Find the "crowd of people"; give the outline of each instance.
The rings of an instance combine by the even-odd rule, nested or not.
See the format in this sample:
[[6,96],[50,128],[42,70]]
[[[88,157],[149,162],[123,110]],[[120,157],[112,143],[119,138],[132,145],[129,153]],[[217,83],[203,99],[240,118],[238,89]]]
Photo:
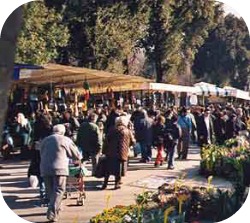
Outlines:
[[[56,220],[65,189],[68,172],[68,159],[72,158],[80,162],[90,160],[92,164],[92,175],[95,177],[100,156],[106,155],[103,189],[107,188],[110,174],[115,176],[115,189],[121,188],[122,178],[126,174],[130,149],[133,148],[135,158],[141,152],[141,157],[137,162],[152,163],[152,166],[158,167],[166,163],[166,169],[171,170],[175,168],[175,160],[187,160],[190,143],[199,145],[202,149],[203,145],[215,143],[222,144],[228,139],[235,137],[242,131],[247,130],[250,109],[246,107],[236,106],[229,104],[224,106],[218,105],[212,105],[205,107],[196,106],[188,108],[184,107],[178,108],[174,106],[162,109],[153,108],[149,109],[138,106],[133,111],[124,109],[120,106],[111,109],[107,106],[90,109],[84,114],[76,117],[71,110],[61,113],[44,110],[33,113],[28,117],[20,112],[6,120],[6,129],[11,127],[21,142],[21,159],[31,159],[28,175],[34,175],[38,177],[41,197],[50,201],[47,216],[48,220]],[[6,148],[6,144],[14,144],[14,140],[4,141],[2,148]],[[153,162],[152,152],[153,148],[158,152]]]

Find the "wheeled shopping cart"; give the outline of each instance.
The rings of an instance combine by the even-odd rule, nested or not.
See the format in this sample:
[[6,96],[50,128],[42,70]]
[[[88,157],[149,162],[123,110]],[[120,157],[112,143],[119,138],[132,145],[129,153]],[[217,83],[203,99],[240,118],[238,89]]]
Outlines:
[[72,163],[69,167],[69,175],[67,179],[66,190],[65,195],[64,193],[64,197],[66,200],[68,196],[72,196],[72,194],[77,194],[77,205],[82,206],[85,204],[86,195],[85,191],[84,176],[86,175],[85,172],[87,171],[85,167],[81,164],[77,166],[73,164]]

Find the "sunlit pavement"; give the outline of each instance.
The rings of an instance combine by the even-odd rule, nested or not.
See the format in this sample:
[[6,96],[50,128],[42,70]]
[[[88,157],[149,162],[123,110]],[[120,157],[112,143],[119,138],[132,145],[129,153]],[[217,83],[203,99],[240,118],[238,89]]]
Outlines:
[[[166,164],[158,168],[154,168],[154,162],[145,164],[139,162],[140,157],[136,158],[130,158],[127,176],[122,179],[123,183],[120,190],[113,190],[114,186],[114,178],[111,177],[107,190],[102,191],[100,188],[103,179],[99,179],[92,177],[86,177],[85,180],[86,193],[87,197],[84,206],[77,206],[76,193],[70,194],[72,195],[63,201],[62,210],[60,214],[59,222],[65,223],[76,222],[88,223],[91,217],[101,212],[105,208],[117,205],[128,205],[134,203],[135,195],[142,192],[144,190],[153,190],[164,182],[171,182],[175,178],[183,177],[186,185],[207,185],[207,179],[198,174],[200,162],[199,149],[194,146],[190,146],[188,158],[186,161],[175,161],[175,170],[167,170]],[[6,161],[0,160],[0,178],[1,190],[8,205],[16,214],[25,219],[32,222],[47,222],[46,215],[46,207],[41,207],[39,198],[38,197],[39,193],[38,189],[33,189],[29,187],[27,172],[29,163],[26,161],[21,161],[17,158]],[[212,182],[216,187],[225,188],[232,187],[229,182],[219,178],[214,177]],[[157,151],[153,150],[153,157],[155,157]],[[85,165],[89,170],[91,169],[90,164]],[[111,196],[109,203],[106,202],[109,195]]]

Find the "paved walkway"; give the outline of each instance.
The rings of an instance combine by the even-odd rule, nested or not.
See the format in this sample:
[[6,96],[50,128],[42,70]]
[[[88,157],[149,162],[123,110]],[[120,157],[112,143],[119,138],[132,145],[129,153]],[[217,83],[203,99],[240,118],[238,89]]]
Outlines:
[[[98,189],[102,183],[102,179],[97,179],[93,177],[87,177],[85,182],[87,197],[85,206],[76,206],[76,196],[72,196],[63,202],[63,208],[61,213],[59,222],[64,223],[76,222],[87,223],[89,222],[90,218],[99,213],[106,207],[106,199],[109,194],[111,197],[109,207],[120,204],[125,205],[133,204],[136,194],[140,193],[144,190],[156,188],[164,182],[169,181],[181,175],[185,174],[185,184],[190,185],[206,185],[207,180],[203,177],[198,175],[199,166],[200,162],[199,149],[195,147],[190,147],[188,160],[184,161],[176,161],[175,166],[176,166],[175,170],[167,170],[165,165],[159,168],[154,168],[154,163],[144,164],[138,162],[139,158],[131,158],[127,175],[123,180],[123,184],[121,190],[113,190],[114,182],[110,182],[107,190],[103,191]],[[46,207],[40,207],[38,196],[38,189],[29,188],[27,174],[28,162],[16,159],[8,161],[0,161],[2,167],[0,170],[0,180],[1,188],[5,201],[16,214],[25,219],[32,222],[47,222],[45,215],[46,211]],[[213,180],[213,184],[217,187],[231,187],[231,183],[215,177]],[[90,169],[89,164],[86,168]]]

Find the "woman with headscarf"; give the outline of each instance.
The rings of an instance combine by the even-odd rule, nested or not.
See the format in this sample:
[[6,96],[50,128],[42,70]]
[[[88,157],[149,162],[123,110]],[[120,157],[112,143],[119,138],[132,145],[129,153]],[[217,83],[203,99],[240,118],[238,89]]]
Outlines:
[[129,147],[135,142],[134,138],[130,129],[128,128],[129,120],[127,116],[121,116],[116,119],[115,123],[115,127],[109,131],[106,137],[103,149],[103,154],[107,155],[106,156],[105,175],[104,183],[101,189],[106,189],[108,184],[109,176],[114,174],[115,178],[115,189],[120,189],[121,179],[125,174],[127,170],[127,164],[129,151]]

